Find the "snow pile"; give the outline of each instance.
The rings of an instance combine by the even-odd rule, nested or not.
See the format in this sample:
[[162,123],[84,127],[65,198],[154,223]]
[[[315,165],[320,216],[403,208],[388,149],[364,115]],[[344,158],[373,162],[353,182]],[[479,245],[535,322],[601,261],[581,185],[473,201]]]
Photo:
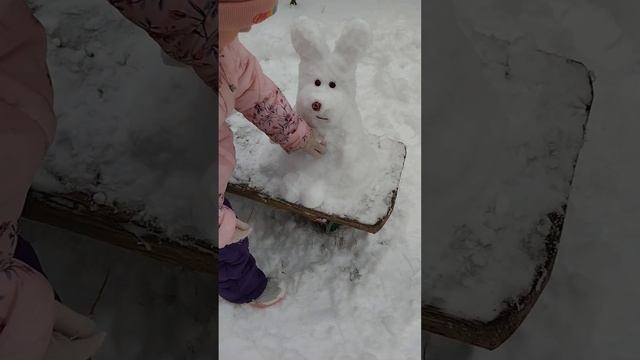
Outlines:
[[[306,17],[302,17],[293,25],[291,33],[293,46],[300,57],[296,110],[327,142],[327,153],[319,161],[302,152],[286,154],[237,113],[232,128],[236,138],[237,165],[232,182],[246,184],[267,194],[328,213],[358,220],[368,224],[374,224],[386,214],[391,204],[392,192],[397,188],[405,154],[403,146],[389,139],[371,135],[364,129],[356,98],[356,67],[371,43],[370,25],[359,18],[346,23],[333,51],[329,49],[319,24]],[[377,86],[368,81],[365,86]]]

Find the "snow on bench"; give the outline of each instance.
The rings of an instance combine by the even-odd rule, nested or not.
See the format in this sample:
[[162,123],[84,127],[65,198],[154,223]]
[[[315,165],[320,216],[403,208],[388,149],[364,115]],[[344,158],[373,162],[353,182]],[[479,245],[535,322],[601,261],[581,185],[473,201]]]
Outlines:
[[[496,348],[512,335],[528,314],[550,278],[563,226],[576,163],[584,140],[586,125],[593,97],[591,73],[581,63],[537,50],[527,45],[515,44],[477,33],[472,38],[479,67],[463,64],[459,72],[457,93],[448,100],[451,107],[445,115],[425,125],[428,138],[423,138],[424,163],[429,165],[424,174],[423,237],[422,322],[424,330],[489,349]],[[439,67],[436,56],[425,60],[427,68]],[[484,74],[484,79],[471,80],[475,73]],[[476,71],[464,80],[464,71]],[[473,87],[484,82],[492,87]]]
[[[199,231],[192,216],[194,200],[204,196],[201,184],[206,169],[216,162],[215,155],[217,118],[216,97],[189,68],[170,67],[163,63],[158,46],[139,28],[110,8],[107,2],[68,3],[53,0],[36,13],[48,32],[48,63],[54,88],[55,107],[58,123],[55,139],[29,193],[23,216],[33,220],[64,228],[196,271],[217,274],[215,234]],[[215,206],[208,223],[216,224]],[[88,22],[98,27],[86,28]]]
[[[379,178],[367,179],[375,186],[375,190],[361,187],[362,183],[356,183],[351,190],[357,197],[359,191],[367,200],[356,203],[361,207],[342,208],[338,205],[332,204],[331,201],[348,200],[354,199],[330,191],[324,193],[325,200],[321,206],[315,208],[307,207],[299,203],[287,200],[284,196],[266,191],[272,178],[268,177],[251,175],[261,173],[256,162],[242,162],[255,154],[274,152],[273,145],[263,139],[256,129],[247,126],[242,129],[236,129],[236,135],[237,143],[242,145],[236,147],[239,160],[237,165],[243,177],[237,175],[228,186],[229,192],[278,208],[300,215],[311,220],[345,225],[371,233],[376,233],[382,228],[390,216],[394,207],[406,154],[406,147],[402,143],[388,139],[376,138],[379,145],[378,152],[385,158],[379,162],[382,171],[378,172]],[[273,166],[287,162],[286,156],[268,163]]]

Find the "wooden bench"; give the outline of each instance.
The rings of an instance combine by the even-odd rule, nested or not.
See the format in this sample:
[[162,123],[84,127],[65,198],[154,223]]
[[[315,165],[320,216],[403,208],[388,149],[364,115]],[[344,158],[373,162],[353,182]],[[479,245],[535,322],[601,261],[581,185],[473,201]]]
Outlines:
[[[236,194],[272,207],[288,211],[306,218],[312,221],[320,221],[328,223],[345,225],[351,227],[371,233],[377,233],[385,224],[391,215],[394,208],[403,167],[406,156],[406,146],[398,142],[393,142],[395,146],[390,148],[389,151],[399,151],[398,159],[402,159],[402,163],[397,167],[398,171],[392,171],[394,178],[394,188],[391,188],[385,196],[388,206],[385,213],[380,216],[377,220],[371,223],[362,222],[347,215],[340,215],[322,211],[321,209],[313,209],[305,207],[299,204],[293,203],[274,195],[265,193],[260,188],[247,183],[236,182],[232,180],[228,186],[228,192]],[[242,151],[241,147],[238,151]]]
[[[422,328],[426,331],[492,350],[504,343],[518,328],[531,310],[544,289],[550,278],[562,233],[571,186],[580,150],[584,141],[586,126],[593,98],[592,74],[584,65],[576,61],[538,50],[532,51],[528,55],[532,60],[541,58],[549,64],[549,69],[539,66],[529,69],[518,79],[518,71],[509,59],[511,43],[476,33],[480,56],[484,57],[483,50],[493,53],[483,58],[492,73],[490,77],[509,83],[519,81],[521,85],[507,85],[516,88],[529,81],[531,88],[545,90],[547,86],[575,97],[564,108],[539,110],[544,112],[539,114],[550,114],[545,126],[552,126],[557,119],[569,122],[571,130],[562,134],[564,139],[572,144],[579,144],[569,152],[556,157],[563,160],[558,166],[568,171],[557,175],[562,178],[555,178],[556,183],[563,183],[562,187],[567,189],[563,194],[564,199],[556,204],[555,209],[547,214],[545,222],[551,223],[544,239],[544,256],[531,274],[530,282],[523,285],[521,292],[504,299],[494,318],[489,320],[480,320],[471,316],[460,316],[460,312],[445,310],[438,304],[422,302]],[[564,73],[570,81],[565,82],[554,75],[543,76],[546,70],[555,74]],[[422,228],[423,238],[429,238],[429,228]],[[505,92],[506,103],[510,100]],[[486,292],[492,291],[487,287]],[[511,269],[504,269],[505,273]],[[423,206],[429,206],[428,202]]]

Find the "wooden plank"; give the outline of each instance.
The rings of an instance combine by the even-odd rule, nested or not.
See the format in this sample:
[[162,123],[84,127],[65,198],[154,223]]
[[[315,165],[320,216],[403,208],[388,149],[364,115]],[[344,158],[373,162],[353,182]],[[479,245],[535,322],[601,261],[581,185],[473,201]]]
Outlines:
[[63,194],[51,194],[38,191],[32,189],[28,194],[23,213],[24,218],[62,228],[100,240],[189,270],[217,275],[217,248],[204,240],[186,236],[180,239],[169,239],[159,225],[149,223],[142,224],[133,220],[135,213],[131,211],[123,211],[108,205],[95,204],[92,200],[91,194],[79,192]]
[[[236,183],[230,182],[227,187],[228,192],[259,202],[269,206],[288,211],[302,216],[313,221],[330,222],[348,226],[374,234],[378,232],[385,224],[391,215],[394,208],[402,171],[399,172],[396,187],[387,196],[389,206],[384,216],[380,218],[373,224],[366,224],[347,216],[328,213],[306,207],[263,192],[259,189],[244,183]],[[403,148],[401,170],[404,166],[404,162],[406,158],[406,146],[400,142],[402,150]]]

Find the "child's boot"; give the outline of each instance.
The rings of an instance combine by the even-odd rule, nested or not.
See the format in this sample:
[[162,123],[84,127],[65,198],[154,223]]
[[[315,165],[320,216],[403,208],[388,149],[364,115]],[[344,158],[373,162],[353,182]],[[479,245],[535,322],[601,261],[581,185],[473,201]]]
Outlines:
[[261,295],[250,303],[253,306],[259,308],[265,308],[276,304],[282,300],[286,296],[286,291],[283,285],[275,278],[269,278],[265,289]]

